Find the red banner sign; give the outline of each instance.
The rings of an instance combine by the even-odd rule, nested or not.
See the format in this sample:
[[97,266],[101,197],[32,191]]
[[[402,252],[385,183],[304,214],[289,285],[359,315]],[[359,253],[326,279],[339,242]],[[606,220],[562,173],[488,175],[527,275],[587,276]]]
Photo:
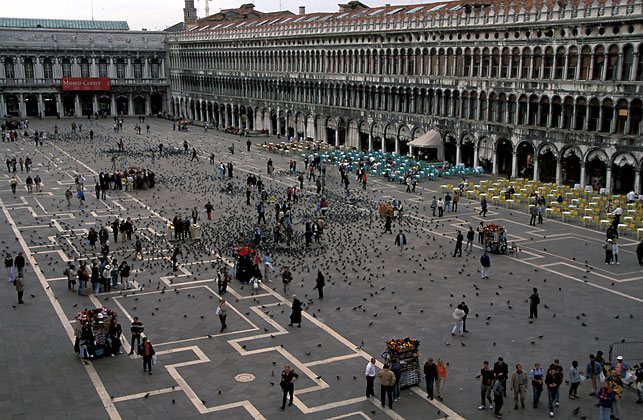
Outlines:
[[63,91],[110,91],[110,78],[102,77],[104,78],[61,78],[62,86]]

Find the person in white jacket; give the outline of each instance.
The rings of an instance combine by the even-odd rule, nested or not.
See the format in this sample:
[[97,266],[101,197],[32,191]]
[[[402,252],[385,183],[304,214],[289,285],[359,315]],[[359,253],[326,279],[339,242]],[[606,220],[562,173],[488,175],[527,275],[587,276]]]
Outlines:
[[451,334],[455,336],[456,332],[459,328],[460,336],[464,336],[464,331],[463,320],[466,314],[463,308],[461,303],[454,311],[452,315],[452,316],[455,321],[454,327],[453,328]]

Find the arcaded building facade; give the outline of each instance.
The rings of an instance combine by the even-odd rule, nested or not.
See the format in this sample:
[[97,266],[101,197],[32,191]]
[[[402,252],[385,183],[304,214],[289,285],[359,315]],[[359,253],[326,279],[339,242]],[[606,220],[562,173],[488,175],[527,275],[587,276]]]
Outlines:
[[[20,117],[53,116],[84,116],[97,113],[112,115],[154,115],[167,110],[169,97],[169,82],[167,78],[167,48],[165,32],[131,31],[125,21],[96,21],[0,18],[0,115]],[[83,84],[90,87],[74,90],[63,87],[63,79],[67,79],[79,86]],[[91,86],[99,86],[97,79],[104,81],[99,90],[92,90]]]
[[417,154],[407,143],[432,128],[441,132],[448,162],[484,167],[491,173],[587,186],[598,177],[614,192],[640,190],[643,158],[643,1],[600,1],[506,1],[482,0],[368,8],[356,0],[340,6],[339,13],[281,13],[257,17],[251,4],[225,11],[189,25],[187,30],[168,35],[172,111],[177,116],[253,130],[265,130],[288,137],[307,138],[360,149]]

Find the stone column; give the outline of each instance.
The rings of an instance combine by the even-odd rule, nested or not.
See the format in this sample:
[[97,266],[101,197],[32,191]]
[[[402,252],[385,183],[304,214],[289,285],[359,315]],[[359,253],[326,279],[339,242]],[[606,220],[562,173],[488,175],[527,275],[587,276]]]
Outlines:
[[5,117],[3,116],[7,115],[6,103],[5,102],[4,95],[0,94],[0,118]]
[[95,115],[98,111],[98,98],[97,94],[93,94],[93,99],[92,106],[93,112]]
[[511,177],[513,178],[517,178],[518,174],[518,156],[517,152],[513,152],[512,155],[512,162]]
[[494,147],[493,151],[492,160],[492,174],[494,175],[498,175],[498,167],[497,156],[497,152]]
[[586,166],[584,162],[582,162],[580,168],[580,184],[583,191],[587,183],[586,182]]
[[74,96],[74,112],[76,117],[81,116],[82,112],[81,106],[80,105],[79,96],[80,95],[76,94]]
[[203,101],[199,100],[198,102],[199,106],[199,121],[204,121],[203,110]]
[[395,152],[398,156],[400,153],[400,142],[399,138],[396,138],[395,143]]
[[147,116],[151,115],[151,95],[148,93],[146,93],[145,96],[145,115]]
[[456,142],[456,166],[461,163],[461,144],[458,142]]
[[116,99],[114,94],[112,94],[111,97],[111,114],[112,116],[116,116],[117,114]]
[[539,179],[539,156],[535,154],[534,156],[533,169],[533,179],[534,181],[538,181]]
[[134,106],[133,95],[131,94],[129,94],[128,107],[128,115],[130,116],[134,116]]
[[606,179],[605,183],[606,191],[608,195],[611,194],[612,178],[612,173],[610,164],[608,162],[607,166],[608,165],[606,169]]
[[556,184],[558,185],[562,185],[562,159],[557,159],[556,164]]
[[479,166],[479,148],[474,146],[474,154],[473,165],[474,169]]
[[634,185],[634,191],[637,195],[640,194],[640,182],[641,176],[640,178],[641,172],[640,170],[636,170],[635,172]]
[[126,72],[125,76],[128,80],[129,79],[133,78],[133,74],[132,61],[131,57],[128,57],[127,60],[126,68]]
[[56,110],[59,116],[65,116],[62,114],[64,114],[61,95],[62,94],[58,93],[56,95]]
[[368,138],[368,150],[371,151],[373,150],[373,142],[372,135],[369,131]]
[[336,123],[335,130],[335,146],[338,147],[339,145],[339,129]]
[[38,96],[38,114],[44,116],[45,113],[43,99],[42,93],[39,93]]

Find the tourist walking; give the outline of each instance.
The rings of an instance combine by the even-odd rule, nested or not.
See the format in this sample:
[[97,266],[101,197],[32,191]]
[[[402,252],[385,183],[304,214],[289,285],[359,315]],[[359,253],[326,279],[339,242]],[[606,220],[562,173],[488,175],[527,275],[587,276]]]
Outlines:
[[371,358],[366,367],[365,372],[366,384],[367,382],[366,391],[366,398],[370,398],[375,395],[374,392],[374,380],[376,376],[375,362],[375,358]]
[[129,355],[132,355],[135,349],[139,350],[139,346],[141,345],[141,336],[144,331],[144,327],[143,323],[139,321],[139,318],[135,316],[131,325],[130,329],[132,338],[131,339],[131,347]]
[[599,406],[599,420],[610,420],[611,416],[611,411],[615,397],[615,392],[612,390],[610,382],[606,381],[602,386],[598,392]]
[[292,274],[289,270],[289,267],[285,266],[281,275],[282,279],[284,293],[287,297],[289,295],[290,285],[290,284],[292,280],[293,279]]
[[8,282],[13,282],[15,277],[14,276],[13,266],[14,266],[13,258],[10,253],[7,253],[6,256],[5,261],[5,265],[8,277]]
[[491,265],[490,257],[486,251],[483,254],[480,259],[481,269],[481,278],[484,279],[488,279]]
[[221,298],[218,306],[215,313],[219,318],[221,325],[220,333],[222,333],[227,327],[226,321],[227,317],[227,305],[224,299],[225,298]]
[[406,247],[407,242],[406,237],[402,230],[400,230],[395,240],[395,245],[399,247],[399,254],[402,255],[405,245]]
[[459,253],[459,257],[462,257],[462,246],[464,238],[463,234],[459,229],[457,232],[456,243],[454,252],[453,257],[457,257],[455,255]]
[[323,293],[323,289],[325,285],[325,279],[323,275],[319,269],[318,271],[315,289],[317,289],[319,299],[323,299],[324,295]]
[[486,217],[487,211],[487,203],[486,198],[483,197],[480,202],[481,208],[481,212],[480,210],[479,215],[481,215],[484,217]]
[[425,363],[423,368],[427,389],[427,398],[433,401],[434,397],[434,384],[437,378],[437,367],[432,358],[428,357]]
[[439,401],[443,401],[443,392],[447,377],[447,368],[442,358],[438,358],[436,368],[437,375],[436,379],[437,393],[437,398]]
[[466,236],[467,242],[465,246],[465,251],[473,252],[473,243],[475,236],[475,232],[474,232],[472,227],[470,226]]
[[456,308],[452,314],[452,317],[455,321],[451,334],[453,336],[455,336],[456,331],[459,330],[460,336],[463,337],[464,335],[463,319],[465,315],[464,311],[461,304],[456,307]]
[[494,411],[495,417],[499,419],[502,418],[502,414],[500,412],[503,406],[504,402],[503,398],[505,391],[505,387],[503,381],[504,373],[499,373],[496,377],[496,379],[493,385],[494,403],[495,404]]
[[526,372],[523,371],[522,366],[518,364],[515,371],[512,373],[510,381],[510,388],[514,395],[514,410],[518,410],[519,401],[521,406],[524,410],[525,406],[525,399],[526,391],[528,384],[528,378]]
[[532,290],[532,293],[529,298],[529,319],[538,318],[538,306],[540,303],[540,299],[539,297],[537,288],[534,287]]
[[17,293],[18,300],[18,304],[24,304],[23,298],[25,285],[24,280],[23,273],[19,273],[17,278],[15,278],[13,282]]
[[486,401],[490,402],[489,403],[489,408],[492,409],[493,407],[493,401],[491,395],[492,390],[495,379],[495,375],[489,366],[489,361],[483,361],[483,367],[480,374],[481,378],[481,404],[477,409],[482,410],[486,408]]
[[283,395],[282,404],[280,408],[281,410],[285,410],[287,398],[289,394],[290,400],[288,406],[292,406],[293,402],[294,394],[294,384],[298,379],[298,374],[291,370],[289,365],[285,365],[283,372],[282,370],[280,385],[283,391]]
[[289,326],[293,326],[293,324],[298,324],[297,327],[301,327],[302,308],[302,304],[295,293],[292,297],[293,297],[293,302],[291,307],[291,311],[290,320]]
[[544,380],[544,372],[539,363],[535,363],[534,367],[530,372],[530,378],[532,387],[533,395],[533,408],[538,408],[539,402],[540,397],[542,393]]
[[389,403],[389,407],[392,411],[393,405],[393,398],[392,394],[393,386],[396,382],[396,379],[394,374],[390,369],[388,364],[384,364],[382,370],[378,372],[377,376],[380,380],[381,392],[381,399],[382,407],[385,408],[386,406],[386,399],[388,396]]
[[569,393],[568,395],[570,399],[578,398],[578,388],[581,382],[581,377],[580,372],[578,368],[578,361],[572,361],[572,366],[570,369],[569,379],[570,385]]
[[549,368],[547,374],[545,378],[545,383],[547,387],[548,395],[549,413],[550,417],[554,417],[554,405],[558,391],[559,384],[557,378],[557,371],[556,367],[552,364]]
[[139,349],[139,353],[143,358],[143,362],[144,372],[149,372],[149,375],[152,375],[152,371],[153,359],[155,355],[155,351],[151,343],[147,337],[143,337],[143,339]]

